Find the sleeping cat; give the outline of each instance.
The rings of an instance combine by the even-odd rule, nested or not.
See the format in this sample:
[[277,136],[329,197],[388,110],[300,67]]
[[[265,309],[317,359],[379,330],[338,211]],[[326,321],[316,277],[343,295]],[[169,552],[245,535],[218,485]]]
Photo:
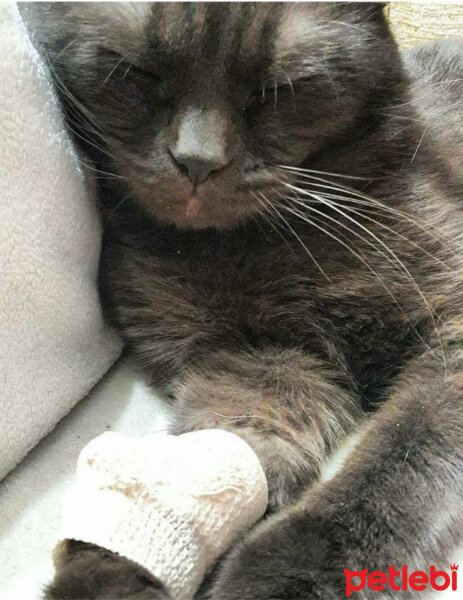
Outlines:
[[[271,514],[234,548],[219,567],[206,594],[213,599],[337,599],[345,596],[344,570],[387,570],[389,565],[428,570],[432,563],[444,568],[463,531],[463,353],[461,116],[446,134],[446,119],[457,111],[446,106],[445,95],[454,91],[447,80],[462,78],[461,47],[435,48],[408,56],[414,81],[407,76],[379,4],[218,3],[90,4],[31,6],[33,28],[50,63],[69,127],[97,169],[105,230],[100,282],[105,309],[139,363],[170,396],[175,410],[174,433],[218,426],[244,437],[260,458],[269,483]],[[166,598],[166,592],[143,569],[98,547],[70,542],[46,596],[50,598]],[[359,431],[360,442],[340,472],[327,483],[319,483],[320,464],[350,433]],[[376,598],[378,593],[366,588],[356,598]],[[400,597],[387,589],[380,598]],[[425,68],[432,55],[432,72]]]

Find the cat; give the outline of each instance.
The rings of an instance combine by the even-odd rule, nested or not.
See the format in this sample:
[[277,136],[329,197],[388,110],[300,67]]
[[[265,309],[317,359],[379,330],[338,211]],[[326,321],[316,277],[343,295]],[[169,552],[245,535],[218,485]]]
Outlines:
[[[454,114],[444,100],[455,91],[448,82],[461,67],[461,46],[414,51],[403,62],[379,3],[230,3],[80,4],[31,5],[31,26],[49,62],[70,130],[96,166],[105,231],[100,273],[101,295],[106,312],[142,368],[170,397],[175,413],[172,432],[221,427],[242,436],[255,450],[266,472],[270,493],[270,514],[222,560],[204,594],[211,599],[337,599],[345,596],[345,570],[386,570],[391,565],[427,570],[432,563],[443,567],[463,534],[463,439],[462,148],[457,125],[446,132],[446,119]],[[144,570],[102,549],[70,543],[57,565],[57,575],[47,591],[47,598],[166,598],[168,593]],[[360,440],[339,473],[326,483],[319,480],[321,463],[354,431]],[[365,588],[356,598],[377,598],[377,592]],[[380,598],[400,597],[386,589]],[[430,75],[429,56],[435,57]]]

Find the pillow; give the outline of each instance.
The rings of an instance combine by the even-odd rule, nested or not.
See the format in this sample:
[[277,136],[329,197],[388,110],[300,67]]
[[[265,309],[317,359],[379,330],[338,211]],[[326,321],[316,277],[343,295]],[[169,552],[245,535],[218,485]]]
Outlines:
[[405,47],[411,46],[431,40],[463,37],[463,4],[457,2],[451,3],[391,2],[387,5],[386,10],[393,33],[399,45]]
[[120,354],[121,342],[103,321],[96,285],[101,238],[101,229],[91,191],[65,128],[46,67],[31,43],[15,3],[0,3],[0,478],[7,474],[21,459],[95,384]]

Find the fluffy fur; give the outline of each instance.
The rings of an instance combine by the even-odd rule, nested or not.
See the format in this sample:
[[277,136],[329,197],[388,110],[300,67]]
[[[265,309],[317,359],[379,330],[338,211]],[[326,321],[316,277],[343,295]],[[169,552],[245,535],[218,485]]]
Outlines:
[[[175,433],[209,427],[227,428],[244,437],[259,455],[269,480],[272,508],[280,511],[263,522],[223,562],[208,593],[214,599],[337,599],[344,594],[344,569],[386,569],[389,564],[426,568],[431,564],[444,565],[463,532],[463,315],[461,235],[462,231],[461,130],[445,128],[459,106],[449,107],[456,62],[435,48],[416,52],[406,59],[414,78],[408,78],[379,6],[346,4],[167,4],[115,11],[97,4],[38,7],[40,42],[51,60],[68,123],[100,171],[100,186],[106,229],[101,269],[101,289],[107,312],[152,380],[164,385],[176,408]],[[349,432],[360,429],[363,438],[347,465],[327,484],[316,483],[321,461]],[[72,576],[87,581],[87,572],[76,561]],[[435,58],[430,72],[425,66],[430,52]],[[68,580],[59,571],[56,590]],[[367,599],[376,593],[366,589],[357,597]],[[435,105],[435,87],[445,90]]]

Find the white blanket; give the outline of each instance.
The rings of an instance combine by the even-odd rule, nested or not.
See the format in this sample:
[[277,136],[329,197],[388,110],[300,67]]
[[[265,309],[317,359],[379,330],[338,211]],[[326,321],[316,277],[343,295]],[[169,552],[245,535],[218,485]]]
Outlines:
[[121,343],[103,322],[97,292],[96,282],[101,233],[95,207],[64,125],[46,68],[30,42],[15,3],[0,4],[0,479],[93,387],[120,353]]

